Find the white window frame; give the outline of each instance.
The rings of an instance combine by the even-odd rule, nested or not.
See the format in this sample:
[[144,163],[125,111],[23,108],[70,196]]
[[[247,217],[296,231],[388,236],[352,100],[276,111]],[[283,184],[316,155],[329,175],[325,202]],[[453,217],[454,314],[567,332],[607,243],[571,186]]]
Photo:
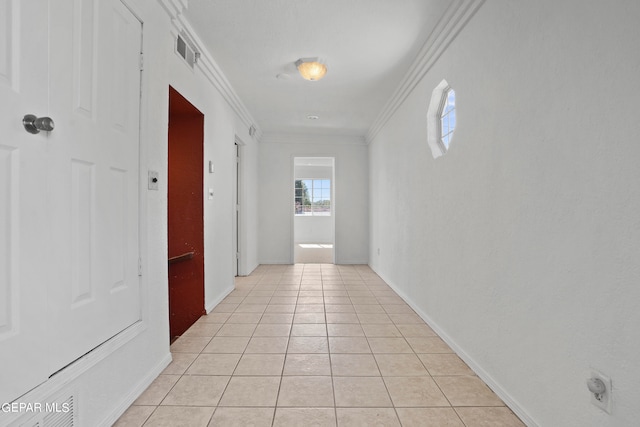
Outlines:
[[[455,103],[455,92],[452,88],[448,88],[443,94],[443,100],[442,105],[440,111],[440,140],[445,150],[446,151],[450,145],[454,132],[455,128],[455,123],[452,126],[449,121],[449,126],[445,134],[444,124],[445,118],[450,119],[452,116],[455,122],[455,116],[456,118]],[[446,108],[449,104],[449,99],[452,93],[454,102],[452,108],[448,111],[446,111]],[[444,139],[448,139],[447,143]]]
[[[332,179],[328,178],[296,178],[294,181],[294,215],[297,217],[322,216],[332,216],[333,210],[332,183]],[[311,188],[308,188],[309,196],[312,201],[311,208],[311,212],[305,213],[297,213],[296,198],[295,194],[296,190],[295,183],[298,181],[311,181],[312,183]],[[329,181],[329,211],[314,211],[314,207],[313,202],[315,185],[314,184],[315,181]],[[324,187],[320,187],[320,190],[325,189]]]
[[[444,108],[447,103],[447,98],[450,91],[453,90],[446,80],[442,80],[434,90],[433,90],[427,114],[427,141],[432,153],[434,159],[446,154],[448,147],[443,143],[442,126],[442,116]],[[454,130],[452,128],[449,133],[450,137],[449,142],[449,147]]]

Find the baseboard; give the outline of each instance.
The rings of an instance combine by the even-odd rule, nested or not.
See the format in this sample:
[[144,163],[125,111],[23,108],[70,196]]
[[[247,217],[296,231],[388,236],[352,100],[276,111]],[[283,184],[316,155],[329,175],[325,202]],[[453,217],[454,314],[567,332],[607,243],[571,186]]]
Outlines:
[[135,401],[151,384],[171,362],[172,358],[170,353],[167,353],[163,359],[128,393],[125,396],[113,410],[98,426],[111,427]]
[[209,303],[205,306],[205,310],[207,314],[211,313],[216,306],[234,290],[235,290],[235,286],[231,286],[222,292],[216,299]]
[[[72,382],[80,378],[99,363],[107,358],[146,330],[148,325],[143,321],[138,321],[121,332],[78,359],[26,394],[17,399],[16,402],[48,402],[53,397],[65,391]],[[32,414],[26,413],[11,413],[4,417],[0,425],[23,425]]]
[[390,280],[382,274],[375,270],[374,266],[369,266],[377,275],[384,280],[386,284],[392,288],[400,298],[404,300],[440,337],[459,356],[505,403],[520,419],[524,423],[529,427],[540,427],[538,425],[519,402],[514,398],[457,343],[454,338],[449,335],[429,316],[421,309]]
[[337,260],[335,264],[338,265],[366,265],[368,264],[368,260],[353,260],[345,259],[347,260],[339,259],[341,260]]
[[238,275],[242,277],[250,276],[253,272],[259,265],[260,264],[254,264],[253,266],[249,267],[247,267],[247,271],[245,273]]
[[333,245],[333,242],[326,242],[314,240],[310,241],[306,241],[298,241],[294,242],[295,245],[304,244],[310,244],[323,245],[321,244],[329,245],[329,244]]
[[257,267],[258,269],[259,264],[255,263],[257,264],[255,264],[250,268],[249,269],[249,273],[246,275],[248,276],[252,274],[255,270]]
[[[350,259],[345,260],[339,259],[334,265],[367,265],[369,260],[348,260]],[[257,265],[292,265],[290,261],[262,261]]]

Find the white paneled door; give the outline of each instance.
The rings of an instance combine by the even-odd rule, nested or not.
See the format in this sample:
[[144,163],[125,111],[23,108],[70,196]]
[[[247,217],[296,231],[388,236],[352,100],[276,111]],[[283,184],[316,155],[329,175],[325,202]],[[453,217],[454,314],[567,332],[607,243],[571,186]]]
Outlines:
[[47,248],[41,243],[48,239],[50,221],[45,203],[47,196],[46,150],[50,141],[46,133],[34,135],[27,133],[21,124],[24,114],[48,115],[48,68],[47,49],[48,15],[47,4],[37,0],[0,0],[0,403],[9,402],[44,381],[49,374],[46,359],[42,357],[46,352],[47,320],[46,315],[47,288],[50,284],[51,267]]
[[[6,56],[19,65],[11,64],[11,79],[0,80],[2,113],[0,133],[9,137],[0,143],[1,180],[0,185],[0,293],[0,367],[0,402],[12,401],[56,372],[140,319],[139,258],[139,119],[142,27],[137,18],[118,0],[58,0],[50,5],[42,0],[0,0],[1,7],[11,12],[11,25],[2,37],[9,37],[13,41],[0,44],[0,66],[5,68]],[[22,129],[21,118],[26,113],[50,116],[55,122],[55,130],[33,135]]]
[[65,0],[51,10],[51,72],[50,103],[52,113],[60,124],[50,137],[49,153],[51,210],[56,223],[52,230],[54,264],[65,266],[57,269],[57,292],[50,292],[49,317],[59,321],[50,355],[54,366],[63,366],[116,334],[139,319],[138,230],[139,112],[141,60],[141,24],[119,0]]

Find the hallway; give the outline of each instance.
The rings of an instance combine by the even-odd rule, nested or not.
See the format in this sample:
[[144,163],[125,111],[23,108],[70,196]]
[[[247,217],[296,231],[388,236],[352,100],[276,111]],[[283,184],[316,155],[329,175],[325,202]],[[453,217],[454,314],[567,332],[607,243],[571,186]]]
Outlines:
[[236,289],[208,315],[204,316],[171,346],[173,361],[117,422],[115,426],[310,426],[372,426],[524,426],[504,404],[396,294],[392,289],[367,266],[339,266],[324,264],[297,264],[293,265],[260,265],[249,277],[236,277]]

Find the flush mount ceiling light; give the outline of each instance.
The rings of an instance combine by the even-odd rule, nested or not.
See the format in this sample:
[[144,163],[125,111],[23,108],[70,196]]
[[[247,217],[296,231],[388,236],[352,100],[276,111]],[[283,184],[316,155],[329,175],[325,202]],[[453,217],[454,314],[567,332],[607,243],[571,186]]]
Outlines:
[[302,58],[294,62],[297,68],[302,77],[306,79],[306,80],[315,81],[319,80],[324,77],[327,71],[327,67],[323,63],[319,62],[317,58]]

